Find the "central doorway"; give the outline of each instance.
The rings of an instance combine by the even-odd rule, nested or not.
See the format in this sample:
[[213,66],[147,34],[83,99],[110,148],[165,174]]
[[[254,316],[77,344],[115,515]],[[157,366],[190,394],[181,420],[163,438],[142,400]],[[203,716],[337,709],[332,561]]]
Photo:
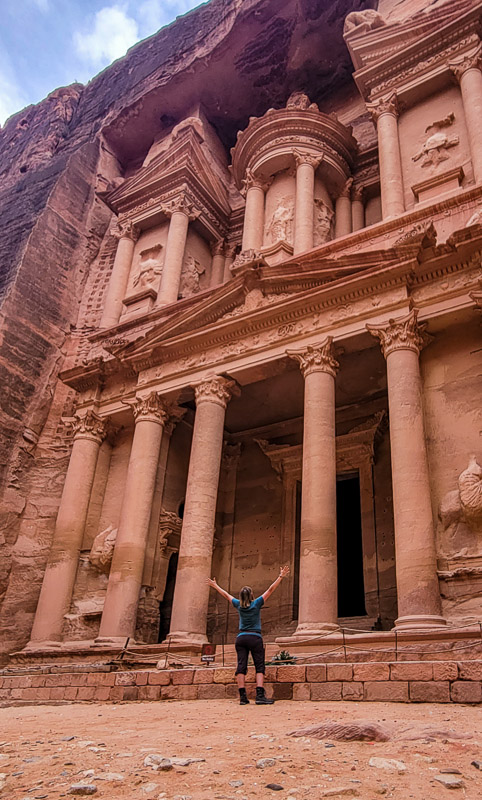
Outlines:
[[[366,616],[364,577],[360,493],[360,480],[358,471],[351,473],[344,473],[337,476],[336,493],[337,517],[337,567],[338,589],[338,618]],[[295,537],[294,548],[293,579],[293,620],[297,620],[299,612],[300,547],[301,515],[301,481],[297,481],[296,490]]]

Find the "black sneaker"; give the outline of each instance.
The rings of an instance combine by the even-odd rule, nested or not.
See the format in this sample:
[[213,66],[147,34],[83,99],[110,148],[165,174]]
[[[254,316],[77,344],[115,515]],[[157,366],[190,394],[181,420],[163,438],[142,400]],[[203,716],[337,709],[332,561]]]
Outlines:
[[270,705],[275,703],[275,700],[269,698],[264,694],[256,697],[255,704],[262,705]]
[[246,695],[244,695],[240,697],[240,705],[245,705],[251,703]]

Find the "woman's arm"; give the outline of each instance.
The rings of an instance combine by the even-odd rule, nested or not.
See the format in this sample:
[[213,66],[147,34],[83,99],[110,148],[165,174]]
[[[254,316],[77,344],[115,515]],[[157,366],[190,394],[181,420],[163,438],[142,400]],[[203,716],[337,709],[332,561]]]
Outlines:
[[289,574],[290,570],[289,566],[285,566],[280,569],[280,573],[278,577],[271,585],[262,596],[264,601],[266,601],[279,585],[284,577]]
[[207,582],[209,586],[213,588],[220,594],[224,597],[230,602],[234,599],[232,595],[231,595],[223,589],[218,585],[215,578],[211,579],[208,579]]

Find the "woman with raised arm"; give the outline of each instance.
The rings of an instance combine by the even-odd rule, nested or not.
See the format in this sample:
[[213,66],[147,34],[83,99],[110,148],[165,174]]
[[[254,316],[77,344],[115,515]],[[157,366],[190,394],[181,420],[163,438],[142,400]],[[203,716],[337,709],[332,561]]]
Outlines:
[[255,667],[256,675],[256,705],[266,705],[274,703],[273,699],[267,698],[264,689],[264,677],[265,669],[264,646],[261,631],[260,611],[265,602],[279,585],[284,577],[289,574],[289,566],[280,567],[280,573],[277,578],[264,593],[255,599],[251,587],[245,586],[240,590],[239,601],[218,585],[215,578],[208,580],[208,584],[229,601],[239,612],[239,632],[237,636],[235,645],[238,659],[236,675],[241,705],[249,704],[249,700],[246,693],[245,683],[247,668],[248,654],[251,653]]

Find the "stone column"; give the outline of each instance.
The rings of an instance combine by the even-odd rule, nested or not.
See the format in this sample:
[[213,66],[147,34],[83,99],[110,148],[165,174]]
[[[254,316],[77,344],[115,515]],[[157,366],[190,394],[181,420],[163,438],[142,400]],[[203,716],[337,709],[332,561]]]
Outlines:
[[354,232],[365,227],[364,189],[364,185],[358,184],[353,187],[352,192],[352,203],[351,207],[352,219],[352,231]]
[[227,404],[237,387],[233,381],[217,376],[201,382],[195,389],[196,412],[189,466],[181,540],[169,638],[172,643],[187,645],[198,645],[206,642],[206,627],[209,591],[206,581],[210,576],[213,544],[215,517],[223,439],[225,412]]
[[303,352],[286,351],[299,362],[305,381],[301,524],[299,595],[299,617],[295,636],[309,637],[337,629],[337,548],[336,501],[335,378],[339,365],[334,356],[332,337],[327,337],[321,344],[309,347]]
[[109,282],[100,324],[100,328],[107,328],[118,324],[121,315],[123,302],[125,297],[130,273],[135,244],[139,237],[141,231],[130,220],[118,221],[115,229],[110,234],[119,239],[111,276]]
[[387,373],[394,514],[398,610],[397,629],[434,627],[445,624],[442,614],[436,565],[436,555],[422,405],[422,389],[419,362],[420,351],[430,338],[424,333],[425,326],[417,323],[417,311],[412,311],[406,316],[383,325],[367,325],[367,329],[380,340],[383,353],[387,362]]
[[217,240],[211,247],[212,258],[211,281],[211,285],[212,287],[220,285],[224,282],[224,278],[225,262],[226,258],[225,253],[225,244],[224,240]]
[[396,92],[389,97],[367,105],[377,126],[382,212],[382,218],[386,219],[403,213],[405,209],[401,160],[398,130],[398,117],[399,113]]
[[176,302],[178,298],[184,255],[189,223],[198,217],[200,212],[195,209],[191,201],[186,196],[181,196],[164,205],[162,211],[170,220],[160,286],[155,306],[162,306]]
[[482,182],[482,51],[480,46],[475,53],[469,56],[465,57],[463,61],[456,63],[450,63],[450,67],[459,82],[461,91],[470,149],[475,181],[477,183]]
[[100,446],[106,434],[106,421],[97,416],[94,412],[88,411],[84,417],[78,418],[74,424],[74,441],[59,508],[50,552],[44,576],[28,648],[37,648],[42,644],[59,645],[61,640],[64,615],[69,612],[92,488]]
[[349,178],[346,182],[340,194],[336,200],[335,209],[335,238],[350,234],[352,229],[351,189],[353,182],[353,178]]
[[253,175],[249,168],[246,173],[243,190],[246,196],[246,200],[242,244],[242,252],[249,250],[259,251],[263,244],[264,220],[265,192],[269,184]]
[[168,416],[163,401],[155,391],[146,398],[136,400],[132,406],[135,419],[135,428],[124,490],[117,536],[97,643],[123,643],[127,637],[133,637],[135,631],[139,592],[141,587],[153,497],[156,480],[163,429]]
[[294,155],[296,166],[296,185],[294,231],[294,254],[312,249],[314,245],[314,202],[315,172],[321,161],[321,157],[294,151]]
[[236,245],[228,245],[225,249],[225,255],[224,278],[224,283],[231,279],[231,267],[234,261],[236,253]]

